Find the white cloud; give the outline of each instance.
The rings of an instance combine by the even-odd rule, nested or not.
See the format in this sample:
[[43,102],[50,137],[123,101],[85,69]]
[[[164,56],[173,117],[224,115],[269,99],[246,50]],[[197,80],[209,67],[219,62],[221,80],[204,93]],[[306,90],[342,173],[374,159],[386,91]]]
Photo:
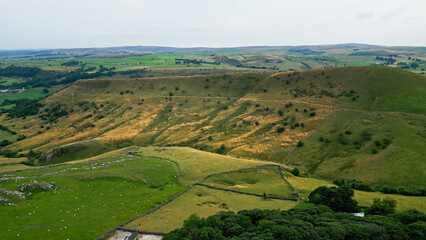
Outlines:
[[364,12],[357,15],[356,18],[361,19],[367,19],[372,18],[375,14],[375,13],[371,11],[372,12]]
[[404,12],[405,8],[404,7],[400,7],[398,8],[397,8],[387,12],[388,13],[383,14],[381,18],[386,20],[389,19],[394,18],[399,16]]

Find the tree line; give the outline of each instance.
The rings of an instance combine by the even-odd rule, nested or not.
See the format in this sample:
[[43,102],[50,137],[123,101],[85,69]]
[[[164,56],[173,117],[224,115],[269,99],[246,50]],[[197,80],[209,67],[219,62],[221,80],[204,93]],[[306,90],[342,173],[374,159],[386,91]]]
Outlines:
[[285,240],[312,239],[319,240],[324,239],[355,240],[386,239],[393,240],[426,239],[426,215],[416,210],[411,210],[395,213],[396,201],[388,199],[382,200],[376,199],[371,207],[365,210],[366,217],[359,217],[347,212],[359,211],[358,203],[352,199],[353,190],[345,186],[328,188],[323,185],[309,194],[309,202],[317,204],[303,209],[293,209],[288,211],[274,210],[244,210],[237,213],[229,212],[221,212],[203,219],[193,215],[184,221],[183,227],[170,232],[162,239],[167,240],[176,240],[180,239],[195,240],[209,239],[216,240],[232,239],[237,240],[272,240],[276,239]]
[[395,187],[387,186],[373,185],[359,181],[354,179],[352,180],[337,179],[333,181],[333,183],[339,186],[346,186],[353,189],[362,191],[373,192],[378,191],[387,194],[396,194],[408,196],[426,196],[426,189],[422,188],[415,188]]

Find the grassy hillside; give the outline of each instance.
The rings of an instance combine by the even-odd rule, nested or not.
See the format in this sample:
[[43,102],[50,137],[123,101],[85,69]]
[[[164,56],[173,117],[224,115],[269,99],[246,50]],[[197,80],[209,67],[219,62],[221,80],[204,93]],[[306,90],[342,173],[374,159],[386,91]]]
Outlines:
[[425,117],[421,115],[409,115],[401,113],[379,113],[352,111],[337,111],[314,133],[305,141],[305,146],[294,150],[286,162],[290,164],[301,164],[305,174],[312,174],[318,177],[332,179],[341,178],[361,180],[365,182],[382,184],[424,186],[420,179],[425,179],[426,162],[424,158],[426,154],[425,129]]
[[[378,67],[351,67],[277,73],[240,73],[186,77],[169,77],[144,79],[105,79],[81,80],[43,100],[44,106],[38,115],[29,116],[25,119],[9,119],[3,114],[0,120],[7,126],[28,138],[10,145],[7,149],[25,151],[31,149],[45,152],[62,145],[90,139],[102,139],[108,146],[123,147],[135,144],[141,146],[189,146],[233,156],[302,165],[303,173],[325,178],[359,178],[364,181],[392,185],[421,186],[426,178],[421,170],[424,165],[422,160],[425,138],[424,126],[426,107],[426,82],[424,77],[399,69]],[[361,134],[368,129],[371,140],[360,141]],[[352,133],[340,137],[342,128]],[[328,140],[326,145],[318,141],[319,137]],[[299,142],[305,142],[304,147],[296,147]]]

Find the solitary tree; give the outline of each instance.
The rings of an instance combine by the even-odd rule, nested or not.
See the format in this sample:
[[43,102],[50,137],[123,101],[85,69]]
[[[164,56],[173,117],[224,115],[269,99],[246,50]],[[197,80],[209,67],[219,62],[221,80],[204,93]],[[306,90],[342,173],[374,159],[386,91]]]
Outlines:
[[296,166],[292,171],[293,175],[298,176],[300,175],[300,172],[298,168]]

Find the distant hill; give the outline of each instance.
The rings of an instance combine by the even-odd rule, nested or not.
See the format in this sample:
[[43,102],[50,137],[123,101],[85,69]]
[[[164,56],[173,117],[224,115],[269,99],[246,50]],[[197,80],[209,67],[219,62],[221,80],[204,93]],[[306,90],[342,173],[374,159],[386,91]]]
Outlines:
[[190,54],[255,54],[278,55],[347,55],[361,53],[358,55],[391,55],[396,54],[401,55],[426,54],[426,47],[391,47],[375,45],[352,43],[346,44],[314,45],[288,46],[257,46],[235,47],[209,48],[211,47],[191,47],[185,48],[157,46],[126,46],[114,47],[92,48],[47,49],[39,49],[33,50],[29,49],[23,50],[0,50],[0,59],[21,59],[25,58],[40,59],[56,59],[76,57],[101,56],[110,55],[131,55],[151,53],[167,53]]
[[2,124],[28,137],[7,147],[12,150],[27,151],[31,149],[46,152],[58,146],[85,140],[96,139],[110,146],[122,147],[134,144],[142,146],[156,145],[161,146],[188,146],[238,157],[253,158],[284,163],[299,167],[303,174],[329,179],[342,178],[361,180],[365,182],[403,186],[421,186],[426,181],[424,157],[426,153],[426,81],[425,77],[401,69],[377,66],[321,69],[278,73],[238,73],[203,76],[123,79],[103,79],[81,80],[44,99],[39,114],[18,119],[9,119],[3,114],[1,118]]

